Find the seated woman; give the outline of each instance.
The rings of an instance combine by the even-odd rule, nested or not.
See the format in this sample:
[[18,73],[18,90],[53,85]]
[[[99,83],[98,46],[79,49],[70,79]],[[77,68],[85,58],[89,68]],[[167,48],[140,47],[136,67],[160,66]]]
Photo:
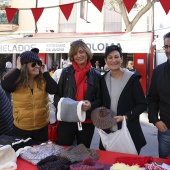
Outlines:
[[11,102],[9,100],[6,95],[4,90],[3,90],[1,86],[0,87],[0,135],[12,135],[13,123],[12,108]]

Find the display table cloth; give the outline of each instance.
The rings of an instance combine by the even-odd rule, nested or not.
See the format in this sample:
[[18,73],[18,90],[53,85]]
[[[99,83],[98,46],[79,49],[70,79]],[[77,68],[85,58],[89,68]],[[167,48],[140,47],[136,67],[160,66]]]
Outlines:
[[[107,164],[111,164],[111,165],[115,163],[115,159],[119,157],[126,157],[128,158],[126,159],[131,158],[135,156],[131,154],[125,154],[116,152],[112,152],[106,151],[97,150],[97,152],[98,152],[100,156],[99,160],[96,161]],[[18,166],[17,170],[38,170],[37,166],[34,165],[24,160],[19,157],[18,156],[17,162],[17,166]],[[164,163],[168,164],[168,159],[164,159],[158,158],[153,157],[153,161],[159,163]],[[134,155],[138,158],[139,157],[140,159],[140,155]]]

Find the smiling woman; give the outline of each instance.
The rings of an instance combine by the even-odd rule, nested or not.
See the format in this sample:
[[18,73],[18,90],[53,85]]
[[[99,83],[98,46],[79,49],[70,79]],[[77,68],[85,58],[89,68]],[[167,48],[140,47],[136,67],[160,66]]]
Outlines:
[[30,137],[34,140],[40,142],[46,142],[48,139],[48,135],[49,113],[49,104],[48,93],[53,94],[57,93],[57,84],[51,77],[48,72],[45,64],[43,64],[38,55],[38,54],[32,51],[26,51],[21,53],[17,60],[17,68],[12,69],[2,80],[2,86],[7,92],[12,92],[13,104],[13,112],[14,122],[13,135],[19,137],[26,138]]
[[[71,43],[69,52],[68,56],[73,65],[67,67],[63,69],[58,83],[58,94],[54,96],[54,103],[57,108],[58,103],[62,97],[70,98],[76,101],[83,101],[81,108],[82,111],[86,112],[86,117],[85,121],[80,124],[80,122],[74,122],[76,121],[69,122],[63,121],[59,121],[58,130],[58,145],[65,145],[69,146],[73,144],[75,136],[77,140],[77,144],[84,144],[88,149],[91,143],[94,131],[94,126],[92,123],[90,116],[92,110],[101,105],[101,91],[100,86],[101,76],[99,71],[92,67],[90,61],[93,55],[92,54],[86,43],[81,40],[78,40]],[[70,113],[75,114],[77,113],[70,112]]]
[[[135,146],[138,153],[140,153],[140,150],[146,143],[139,121],[139,115],[145,111],[147,105],[146,104],[146,100],[140,83],[139,80],[141,76],[132,72],[131,72],[127,69],[122,69],[121,67],[122,61],[123,63],[122,51],[121,47],[118,45],[113,45],[106,47],[105,56],[105,62],[109,68],[111,70],[107,72],[102,76],[102,93],[103,99],[102,97],[103,104],[106,108],[110,109],[116,113],[115,119],[117,120],[117,124],[116,124],[110,128],[105,130],[108,133],[114,132],[121,128],[123,119],[124,115],[127,121],[127,126]],[[100,142],[100,149],[104,149],[105,143]]]

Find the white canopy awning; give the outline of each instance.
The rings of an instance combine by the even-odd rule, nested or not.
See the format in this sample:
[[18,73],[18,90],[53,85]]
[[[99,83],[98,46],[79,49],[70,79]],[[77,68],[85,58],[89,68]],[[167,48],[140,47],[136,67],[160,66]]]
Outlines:
[[20,53],[24,51],[29,50],[32,48],[39,48],[41,54],[42,53],[67,53],[69,52],[70,44],[71,42],[79,39],[83,39],[84,41],[89,47],[93,53],[104,53],[105,51],[106,46],[113,44],[120,44],[124,53],[149,53],[150,51],[150,47],[152,43],[152,33],[136,33],[132,34],[47,34],[46,36],[39,34],[34,35],[34,37],[14,38],[8,38],[1,40],[0,41],[0,53]]

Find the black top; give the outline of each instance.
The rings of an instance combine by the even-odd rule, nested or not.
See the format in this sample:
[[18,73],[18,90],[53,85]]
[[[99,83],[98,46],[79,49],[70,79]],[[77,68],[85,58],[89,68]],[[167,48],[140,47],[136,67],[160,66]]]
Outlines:
[[[148,101],[148,108],[149,106],[148,114],[149,122],[154,124],[160,120],[164,122],[168,128],[169,130],[170,128],[170,64],[168,61],[164,63],[159,65],[155,68],[153,72],[151,84],[149,90],[149,92],[147,97]],[[160,115],[160,118],[157,116]]]
[[[144,136],[140,125],[139,118],[140,114],[144,112],[146,110],[147,106],[145,96],[139,80],[141,76],[136,74],[133,74],[128,81],[121,93],[118,101],[117,110],[117,115],[121,115],[121,116],[125,115],[128,117],[127,126],[130,133],[133,141],[138,152],[139,153],[141,148],[146,144],[146,141]],[[110,73],[108,72],[102,76],[102,98],[103,106],[104,106],[109,109],[110,109],[111,103],[110,95],[109,94],[106,83],[105,78],[104,78],[106,74]],[[120,129],[122,124],[120,121],[118,124],[118,129]]]
[[[15,83],[17,80],[21,72],[20,70],[16,68],[13,72],[12,72],[6,77],[5,78],[5,79],[1,81],[1,86],[2,84],[3,89],[9,92],[14,92],[16,87],[15,84]],[[43,76],[46,82],[46,92],[50,94],[56,94],[58,91],[58,86],[56,82],[54,80],[49,74],[49,72],[45,72],[44,71]]]

